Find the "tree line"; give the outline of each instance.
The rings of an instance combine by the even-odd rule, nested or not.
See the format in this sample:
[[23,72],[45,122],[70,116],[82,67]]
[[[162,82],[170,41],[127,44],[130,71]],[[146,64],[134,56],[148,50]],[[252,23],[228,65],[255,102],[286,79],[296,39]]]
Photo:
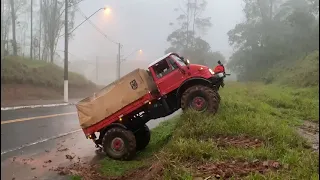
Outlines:
[[245,15],[245,21],[236,25],[233,29],[228,32],[229,40],[230,45],[234,47],[235,51],[231,57],[228,67],[238,74],[238,80],[243,81],[254,81],[265,80],[264,78],[267,74],[269,70],[278,66],[287,64],[288,65],[293,63],[307,54],[319,49],[319,0],[243,0],[245,4],[243,11]]
[[[245,20],[237,25],[227,33],[229,40],[229,44],[233,47],[234,51],[227,64],[228,69],[237,74],[239,81],[258,81],[263,79],[270,69],[282,62],[291,63],[295,60],[300,58],[311,52],[319,49],[319,0],[242,0],[244,4],[243,12],[245,16]],[[207,65],[211,67],[215,65],[218,60],[226,62],[224,56],[218,51],[212,51],[209,43],[202,38],[212,26],[210,17],[203,17],[202,15],[206,8],[207,4],[207,0],[186,0],[175,9],[179,13],[175,23],[169,23],[174,29],[172,33],[168,35],[167,40],[171,46],[164,52],[179,52],[192,59],[194,63]]]
[[[62,37],[63,33],[62,29],[64,29],[64,18],[65,0],[1,0],[1,53],[5,56],[9,55],[18,56],[23,56],[46,61],[53,63],[58,40]],[[70,31],[74,25],[75,10],[76,12],[77,4],[82,0],[69,0],[69,9],[68,13],[69,17],[68,22]]]
[[174,28],[173,32],[167,36],[167,40],[170,44],[169,48],[165,50],[165,53],[172,52],[177,52],[182,54],[188,58],[193,61],[191,62],[206,65],[212,67],[216,65],[219,59],[222,63],[226,62],[224,57],[221,52],[212,50],[209,43],[205,40],[203,38],[211,27],[212,25],[210,17],[204,17],[202,13],[206,10],[207,4],[207,0],[188,0],[186,1],[181,1],[185,4],[180,4],[179,7],[173,10],[178,14],[175,22],[168,23],[170,26]]

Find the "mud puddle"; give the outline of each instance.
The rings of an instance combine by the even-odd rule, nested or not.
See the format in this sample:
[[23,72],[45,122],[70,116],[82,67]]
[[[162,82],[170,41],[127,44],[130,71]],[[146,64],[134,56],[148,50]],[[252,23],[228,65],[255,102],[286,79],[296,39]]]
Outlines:
[[282,167],[281,166],[279,162],[270,160],[266,161],[262,161],[256,160],[251,162],[243,161],[235,161],[219,162],[205,163],[207,164],[198,165],[192,169],[196,171],[194,175],[195,177],[194,179],[202,180],[207,179],[205,180],[218,179],[240,179],[243,177],[247,176],[251,173],[259,173],[264,174],[270,171],[275,171]]
[[42,148],[40,147],[33,147],[29,149],[30,152],[15,156],[11,158],[6,159],[2,164],[2,168],[1,179],[13,179],[18,180],[41,179],[53,179],[57,180],[64,179],[68,179],[68,177],[60,176],[56,170],[59,167],[65,167],[69,166],[74,163],[85,164],[95,163],[106,155],[101,152],[97,151],[93,144],[90,140],[84,139],[82,132],[73,134],[54,140],[49,143],[55,143],[54,148],[48,149],[42,149],[40,153],[32,154],[32,150]]
[[242,135],[238,136],[221,136],[213,138],[213,141],[220,147],[227,147],[231,146],[241,148],[258,148],[263,146],[264,144],[264,142],[262,140],[245,135]]
[[302,126],[298,128],[298,133],[305,138],[311,144],[311,148],[315,151],[318,151],[319,153],[319,124],[315,122],[308,121],[304,121],[303,125]]

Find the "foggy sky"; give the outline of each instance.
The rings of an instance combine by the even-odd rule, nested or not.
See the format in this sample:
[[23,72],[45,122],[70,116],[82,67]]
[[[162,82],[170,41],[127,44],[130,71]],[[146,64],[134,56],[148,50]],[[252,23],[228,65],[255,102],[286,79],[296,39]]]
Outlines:
[[[169,26],[169,22],[176,22],[176,18],[180,13],[173,10],[178,7],[178,3],[182,4],[183,0],[87,0],[83,0],[78,7],[86,16],[89,16],[101,7],[109,7],[113,10],[110,15],[106,15],[102,10],[89,19],[114,41],[119,42],[123,44],[122,53],[125,57],[136,49],[143,49],[143,54],[133,53],[126,61],[147,61],[151,62],[164,54],[164,50],[170,46],[166,41],[168,34],[172,32],[174,28]],[[229,46],[227,32],[237,24],[243,20],[242,5],[241,0],[208,0],[208,5],[206,11],[202,16],[206,17],[210,16],[213,25],[208,31],[207,35],[202,37],[211,45],[212,51],[220,51],[228,58],[232,53],[232,48]],[[69,51],[74,55],[69,55],[70,61],[84,60],[94,60],[96,56],[103,57],[107,60],[114,61],[117,55],[117,45],[109,41],[94,28],[89,22],[86,22],[75,31],[73,39],[69,43]],[[79,12],[76,12],[75,19],[75,25],[77,25],[85,19]],[[57,50],[64,48],[64,38],[62,37],[58,44]],[[63,57],[62,53],[58,53]]]

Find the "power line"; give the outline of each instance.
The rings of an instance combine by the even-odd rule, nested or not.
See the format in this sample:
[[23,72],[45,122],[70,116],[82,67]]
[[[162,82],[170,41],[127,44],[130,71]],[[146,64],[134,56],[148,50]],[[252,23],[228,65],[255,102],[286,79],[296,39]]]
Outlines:
[[85,18],[86,18],[89,23],[101,34],[108,40],[111,42],[113,42],[115,44],[119,44],[119,43],[113,40],[107,35],[99,28],[94,24],[93,24],[91,20],[89,19],[88,18],[78,7],[76,10],[77,11]]
[[70,30],[72,31],[68,33],[71,34],[73,32],[84,23],[91,17],[104,8],[101,8],[99,9],[92,14],[83,21],[72,30]]
[[[76,5],[85,0],[81,0],[77,2],[68,6],[69,7],[75,6]],[[65,9],[62,10],[64,11],[62,11],[57,19],[59,19],[65,11]]]

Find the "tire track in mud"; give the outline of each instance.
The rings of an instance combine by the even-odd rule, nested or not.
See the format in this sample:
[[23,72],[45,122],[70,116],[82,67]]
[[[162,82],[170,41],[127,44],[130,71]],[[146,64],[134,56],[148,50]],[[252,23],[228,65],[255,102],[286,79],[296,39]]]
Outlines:
[[304,121],[303,125],[298,128],[297,131],[300,135],[306,139],[311,145],[311,147],[314,151],[318,151],[319,153],[319,123],[308,121]]

